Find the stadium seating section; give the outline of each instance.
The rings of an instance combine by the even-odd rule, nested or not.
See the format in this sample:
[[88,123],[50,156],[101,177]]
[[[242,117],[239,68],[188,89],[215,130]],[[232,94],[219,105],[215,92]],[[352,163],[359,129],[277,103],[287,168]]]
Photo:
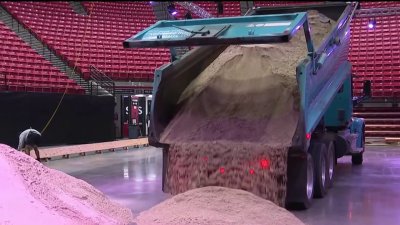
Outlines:
[[2,44],[0,46],[0,86],[1,90],[16,91],[43,92],[64,92],[68,84],[67,93],[72,93],[77,94],[84,93],[84,90],[80,87],[72,80],[67,77],[67,76],[36,52],[26,43],[21,39],[3,23],[0,21],[0,39]]
[[[372,80],[373,97],[400,97],[400,49],[398,33],[399,31],[398,26],[399,16],[379,16],[374,18],[365,17],[361,18],[354,18],[351,27],[351,41],[349,59],[352,63],[353,67],[354,80],[354,95],[362,95],[363,82],[366,80]],[[361,9],[395,7],[399,7],[400,3],[393,1],[374,2],[360,2]],[[255,6],[276,6],[296,4],[311,4],[317,2],[295,2],[273,1],[255,1]],[[376,19],[376,27],[373,29],[368,29],[368,24],[371,19]]]
[[266,6],[277,6],[294,5],[299,5],[308,4],[319,3],[315,1],[310,2],[312,1],[254,1],[254,5],[257,7]]
[[[123,49],[121,42],[156,21],[155,17],[151,7],[148,2],[82,2],[89,15],[80,15],[75,13],[67,2],[1,2],[10,12],[60,55],[64,57],[71,66],[76,66],[85,78],[89,78],[89,64],[93,65],[116,80],[152,80],[153,72],[155,68],[163,64],[169,60],[169,52],[165,49]],[[373,95],[377,97],[395,97],[399,95],[400,85],[399,45],[397,23],[389,23],[400,19],[396,16],[376,17],[377,25],[376,29],[367,29],[369,18],[355,18],[351,28],[352,34],[351,49],[349,58],[353,64],[354,82],[354,88],[355,94],[360,94],[363,81],[367,79],[372,80]],[[224,15],[217,15],[217,4],[211,0],[194,2],[214,16],[240,16],[240,2],[224,2]],[[294,4],[311,4],[316,2],[264,1],[255,1],[255,6],[274,6]],[[396,7],[400,3],[393,2],[361,2],[361,8],[382,7]],[[182,19],[186,13],[185,9],[177,3],[178,19]],[[193,19],[199,17],[192,12]]]
[[[261,6],[278,6],[291,5],[312,4],[317,3],[321,3],[321,1],[271,1],[254,1],[254,4],[256,7]],[[398,7],[400,6],[400,3],[396,1],[363,1],[361,2],[360,3],[360,8],[362,9],[377,8]]]
[[[239,16],[241,15],[240,8],[240,2],[238,1],[224,1],[223,4],[223,14],[219,15],[218,16],[217,7],[217,3],[213,1],[194,1],[195,5],[196,4],[212,15],[214,17],[222,17]],[[188,11],[178,4],[175,4],[176,8],[178,12],[177,18],[180,19],[184,18],[184,17],[186,13]],[[193,19],[200,18],[199,16],[193,13],[192,12],[192,17]]]
[[155,22],[155,17],[152,9],[148,2],[83,2],[90,15],[80,15],[74,12],[68,2],[1,2],[10,12],[41,39],[60,55],[64,57],[72,67],[77,67],[78,71],[84,74],[84,78],[89,78],[89,65],[93,65],[114,79],[145,81],[151,80],[155,68],[163,64],[169,60],[169,52],[165,49],[124,49],[121,42]]
[[378,8],[384,8],[395,7],[399,7],[400,5],[400,3],[396,1],[362,1],[361,3],[360,1],[361,9]]
[[400,97],[400,49],[398,33],[399,29],[396,23],[391,22],[394,21],[400,21],[400,16],[386,16],[384,17],[376,17],[376,29],[368,29],[369,18],[355,18],[351,26],[351,46],[349,58],[353,66],[355,92],[359,93],[362,87],[363,80],[372,80],[373,97]]

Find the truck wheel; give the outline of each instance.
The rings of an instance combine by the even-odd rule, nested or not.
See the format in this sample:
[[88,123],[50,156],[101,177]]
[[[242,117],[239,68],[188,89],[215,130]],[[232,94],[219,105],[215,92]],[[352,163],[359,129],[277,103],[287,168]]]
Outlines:
[[309,154],[307,154],[307,171],[306,194],[307,200],[306,198],[305,208],[309,208],[310,204],[311,206],[311,201],[312,201],[315,189],[314,188],[314,173],[315,175],[314,168],[314,163],[311,155]]
[[361,165],[363,162],[363,153],[365,150],[365,124],[362,129],[362,133],[363,137],[362,142],[363,149],[362,152],[354,154],[352,154],[352,164],[355,165]]
[[326,188],[327,180],[327,152],[326,145],[322,143],[314,143],[312,149],[311,148],[311,153],[314,163],[314,197],[317,198],[323,198],[325,195],[327,191],[327,186]]
[[363,153],[358,153],[356,154],[352,154],[352,164],[355,165],[361,165],[363,162]]
[[333,185],[334,180],[335,166],[337,162],[336,160],[334,144],[331,140],[330,142],[327,143],[327,173],[326,171],[327,176],[327,180],[326,184],[328,188],[331,188]]

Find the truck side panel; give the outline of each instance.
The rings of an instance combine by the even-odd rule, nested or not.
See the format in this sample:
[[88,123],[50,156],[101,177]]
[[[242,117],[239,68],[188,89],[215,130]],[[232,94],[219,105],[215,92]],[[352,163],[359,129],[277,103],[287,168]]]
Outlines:
[[348,126],[352,116],[353,108],[352,102],[351,85],[351,79],[352,78],[348,77],[341,88],[339,90],[337,94],[328,108],[324,116],[324,123],[326,127],[333,130],[342,129]]

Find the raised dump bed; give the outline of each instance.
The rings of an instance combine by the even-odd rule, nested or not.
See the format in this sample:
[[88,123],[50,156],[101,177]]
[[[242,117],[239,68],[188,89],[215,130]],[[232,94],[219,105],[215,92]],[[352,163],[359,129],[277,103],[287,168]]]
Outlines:
[[358,3],[325,3],[311,6],[268,8],[256,8],[249,16],[241,17],[176,21],[161,21],[124,42],[124,47],[157,47],[194,45],[199,46],[174,62],[163,66],[155,71],[149,143],[154,146],[163,147],[163,190],[174,194],[198,187],[215,185],[247,190],[272,201],[279,205],[309,207],[313,197],[323,197],[333,183],[335,159],[348,154],[352,154],[354,164],[361,164],[364,147],[364,123],[362,119],[352,118],[353,102],[358,102],[352,97],[351,82],[351,65],[347,59],[350,35],[350,22]]

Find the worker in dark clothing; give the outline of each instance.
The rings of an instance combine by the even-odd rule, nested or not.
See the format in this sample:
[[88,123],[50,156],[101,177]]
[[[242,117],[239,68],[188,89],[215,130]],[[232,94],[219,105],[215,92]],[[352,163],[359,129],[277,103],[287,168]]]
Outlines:
[[38,148],[39,144],[40,146],[41,138],[41,133],[38,131],[34,129],[30,128],[22,132],[19,137],[19,141],[18,150],[23,151],[28,155],[30,156],[30,152],[32,149],[34,150],[38,161],[40,161],[40,156]]

